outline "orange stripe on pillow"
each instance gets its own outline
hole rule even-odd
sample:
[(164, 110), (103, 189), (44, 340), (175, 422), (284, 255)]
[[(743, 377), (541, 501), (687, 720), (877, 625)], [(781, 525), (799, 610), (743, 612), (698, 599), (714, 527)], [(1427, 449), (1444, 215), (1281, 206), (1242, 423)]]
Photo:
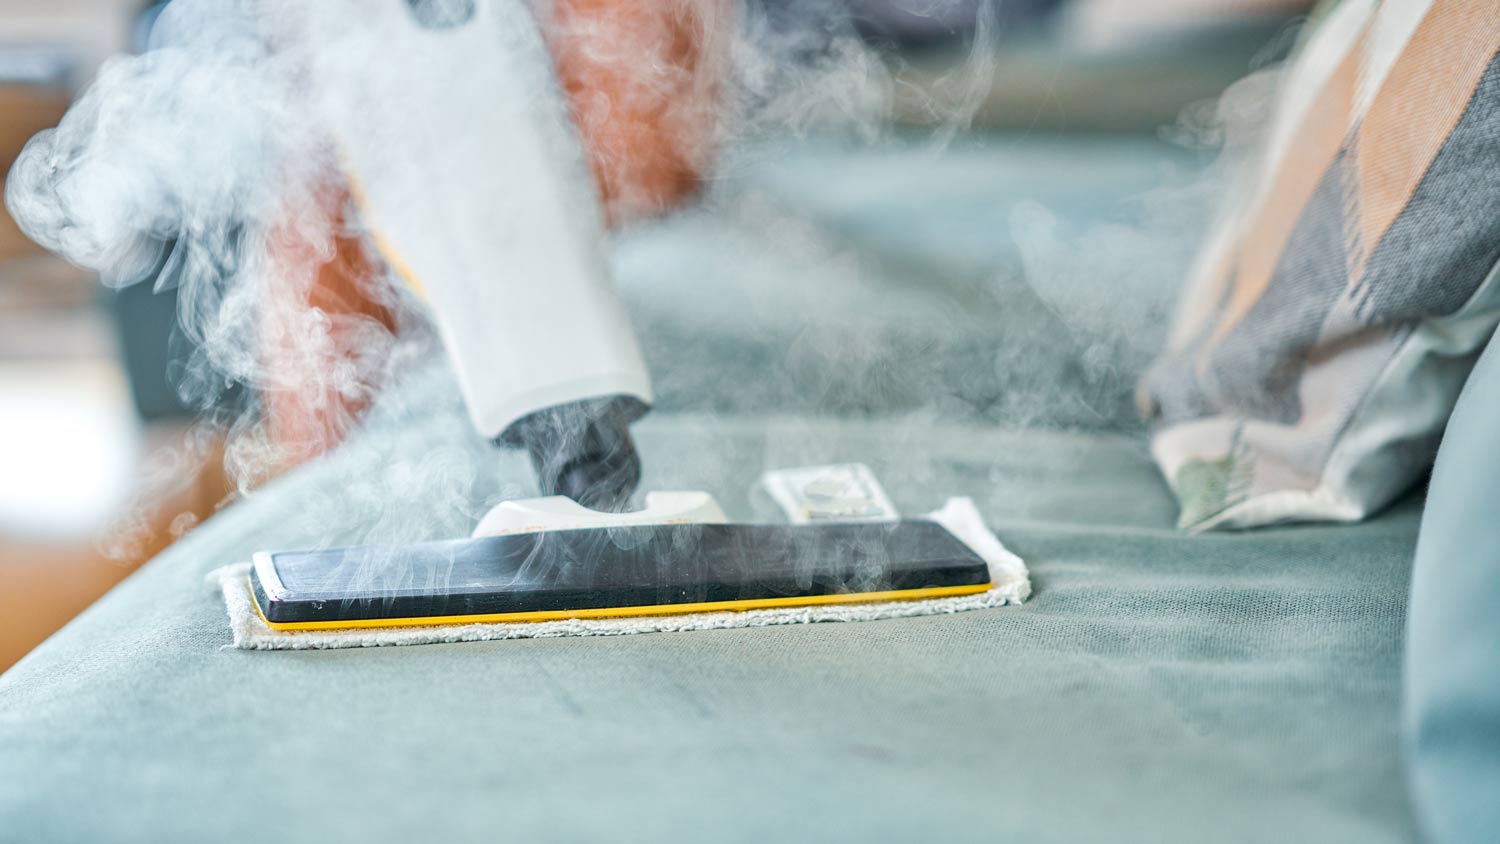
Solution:
[(1437, 0), (1426, 14), (1384, 81), (1360, 126), (1355, 149), (1359, 209), (1357, 259), (1350, 268), (1351, 285), (1361, 277), (1368, 255), (1409, 201), (1432, 162), (1465, 111), (1489, 63), (1500, 48), (1500, 0)]
[(1236, 260), (1233, 289), (1219, 322), (1206, 347), (1211, 347), (1224, 337), (1250, 310), (1269, 286), (1286, 243), (1321, 179), (1340, 151), (1350, 128), (1366, 29), (1330, 76), (1316, 102), (1312, 104), (1296, 134), (1295, 146), (1287, 152), (1264, 202), (1247, 225)]

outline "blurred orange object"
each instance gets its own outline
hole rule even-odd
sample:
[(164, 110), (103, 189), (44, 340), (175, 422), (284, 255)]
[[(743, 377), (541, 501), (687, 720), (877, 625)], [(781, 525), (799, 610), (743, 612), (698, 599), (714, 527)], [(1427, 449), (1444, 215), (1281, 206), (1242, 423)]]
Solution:
[(268, 237), (271, 270), (260, 306), (259, 333), (265, 377), (261, 392), (267, 432), (275, 450), (273, 471), (290, 467), (319, 454), (341, 441), (366, 403), (395, 327), (394, 314), (373, 295), (371, 286), (381, 281), (367, 244), (344, 224), (350, 196), (341, 185), (332, 185), (322, 195), (322, 207), (315, 210), (313, 224), (298, 216)]
[[(55, 85), (0, 83), (0, 198), (4, 195), (4, 178), (29, 139), (44, 129), (57, 125), (71, 101), (70, 92), (64, 87)], [(23, 235), (10, 217), (4, 203), (0, 200), (0, 263), (15, 258), (41, 254), (42, 250)]]
[(613, 223), (663, 213), (695, 192), (712, 154), (718, 125), (717, 115), (732, 4), (721, 0), (556, 0), (544, 27), (577, 126), (593, 168), (609, 220)]

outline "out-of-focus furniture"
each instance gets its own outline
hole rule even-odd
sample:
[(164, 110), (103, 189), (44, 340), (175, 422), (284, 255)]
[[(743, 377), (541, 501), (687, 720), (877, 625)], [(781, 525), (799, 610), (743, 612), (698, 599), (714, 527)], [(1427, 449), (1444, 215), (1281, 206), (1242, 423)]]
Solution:
[[(105, 297), (94, 277), (32, 244), (0, 206), (0, 616), (0, 673), (191, 525), (210, 516), (229, 490), (217, 444), (210, 438), (194, 451), (183, 449), (184, 421), (168, 421), (141, 430), (114, 326), (101, 305)], [(15, 10), (0, 1), (0, 185), (29, 137), (59, 122), (87, 65), (114, 44), (110, 13), (135, 4), (60, 0)], [(165, 350), (168, 334), (159, 307), (150, 315), (129, 314)], [(165, 382), (165, 366), (160, 360), (135, 366), (153, 386)], [(169, 300), (164, 307), (169, 326), (173, 307)]]
[[(67, 65), (47, 58), (47, 54), (34, 51), (5, 51), (0, 48), (0, 196), (4, 195), (5, 177), (26, 142), (38, 131), (57, 124), (71, 101), (71, 91), (66, 84)], [(0, 202), (0, 264), (15, 259), (40, 253), (41, 249), (23, 235)]]
[[(193, 438), (201, 450), (187, 449), (188, 433), (181, 425), (156, 425), (142, 430), (129, 402), (123, 374), (113, 359), (84, 357), (72, 360), (0, 360), (0, 541), (0, 673), (187, 530), (212, 515), (230, 488), (223, 471), (223, 457), (216, 438)], [(0, 309), (0, 332), (11, 323)]]

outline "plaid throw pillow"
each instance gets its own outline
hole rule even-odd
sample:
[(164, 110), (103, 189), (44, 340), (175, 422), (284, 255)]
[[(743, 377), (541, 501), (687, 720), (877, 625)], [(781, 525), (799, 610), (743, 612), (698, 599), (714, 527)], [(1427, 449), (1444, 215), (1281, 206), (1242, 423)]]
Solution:
[(1153, 421), (1152, 453), (1181, 501), (1181, 527), (1201, 530), (1305, 520), (1357, 521), (1386, 505), (1425, 472), (1468, 370), (1500, 318), (1500, 0), (1344, 0), (1328, 17), (1288, 74), (1257, 177), (1236, 200), (1237, 208), (1201, 254), (1169, 344), (1140, 385), (1141, 408)]

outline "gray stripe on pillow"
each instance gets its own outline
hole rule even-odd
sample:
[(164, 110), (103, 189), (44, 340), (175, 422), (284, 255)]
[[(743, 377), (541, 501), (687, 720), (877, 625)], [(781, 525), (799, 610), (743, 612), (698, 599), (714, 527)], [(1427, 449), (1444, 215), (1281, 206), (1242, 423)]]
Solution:
[(1414, 194), (1376, 246), (1366, 270), (1352, 292), (1358, 305), (1353, 314), (1365, 325), (1398, 323), (1434, 315), (1450, 315), (1470, 299), (1500, 256), (1500, 56), (1491, 60), (1459, 121), (1423, 175)]

